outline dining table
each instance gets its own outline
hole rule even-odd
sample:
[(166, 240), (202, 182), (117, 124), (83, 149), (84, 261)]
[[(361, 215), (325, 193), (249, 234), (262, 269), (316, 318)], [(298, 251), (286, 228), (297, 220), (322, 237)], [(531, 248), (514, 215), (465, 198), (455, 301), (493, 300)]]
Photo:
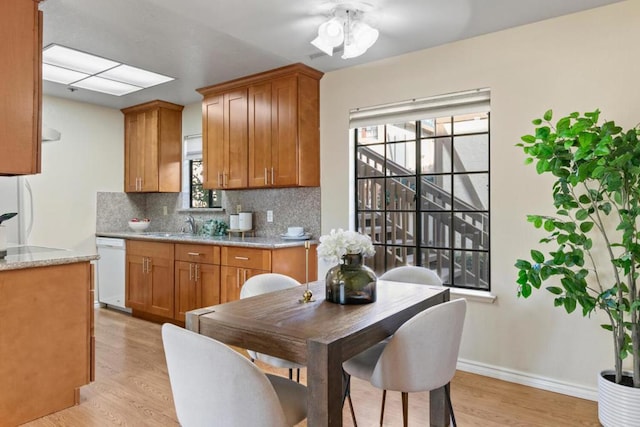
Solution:
[[(307, 366), (307, 427), (342, 427), (342, 410), (345, 385), (342, 363), (353, 356), (390, 336), (405, 322), (423, 310), (449, 300), (449, 288), (381, 280), (377, 280), (377, 301), (367, 304), (343, 305), (325, 301), (325, 281), (321, 281), (186, 312), (186, 328), (229, 345), (271, 355)], [(448, 385), (430, 392), (429, 417), (431, 426), (448, 426), (450, 413), (446, 401), (445, 389)], [(303, 302), (303, 292), (308, 287), (313, 294), (313, 302)]]

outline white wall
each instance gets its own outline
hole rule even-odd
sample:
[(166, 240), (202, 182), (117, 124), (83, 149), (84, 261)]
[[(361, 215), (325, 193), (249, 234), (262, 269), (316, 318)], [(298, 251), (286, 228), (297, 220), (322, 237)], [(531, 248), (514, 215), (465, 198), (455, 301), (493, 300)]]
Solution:
[(601, 330), (596, 319), (584, 319), (577, 313), (571, 316), (553, 307), (551, 296), (542, 291), (526, 301), (516, 298), (516, 271), (513, 265), (517, 257), (526, 257), (542, 236), (525, 221), (526, 213), (552, 213), (550, 180), (537, 175), (533, 167), (524, 167), (522, 152), (514, 146), (523, 135), (532, 131), (531, 121), (550, 107), (558, 114), (601, 108), (603, 117), (628, 127), (640, 122), (638, 71), (640, 64), (638, 53), (640, 1), (628, 1), (613, 5), (368, 64), (327, 73), (321, 81), (321, 111), (322, 231), (326, 233), (333, 228), (347, 228), (349, 223), (349, 168), (348, 115), (349, 109), (484, 87), (491, 88), (491, 174), (492, 242), (491, 281), (492, 291), (498, 298), (494, 304), (470, 302), (460, 357), (479, 368), (487, 366), (505, 377), (533, 378), (533, 382), (548, 379), (551, 387), (576, 386), (575, 392), (591, 396), (599, 370), (613, 367), (612, 350), (609, 334)]
[(72, 249), (87, 253), (95, 253), (96, 197), (97, 191), (123, 191), (124, 173), (124, 122), (122, 113), (118, 110), (47, 96), (43, 98), (43, 125), (61, 131), (60, 141), (42, 143), (42, 173), (28, 177), (34, 192), (34, 225), (29, 240), (29, 244)]

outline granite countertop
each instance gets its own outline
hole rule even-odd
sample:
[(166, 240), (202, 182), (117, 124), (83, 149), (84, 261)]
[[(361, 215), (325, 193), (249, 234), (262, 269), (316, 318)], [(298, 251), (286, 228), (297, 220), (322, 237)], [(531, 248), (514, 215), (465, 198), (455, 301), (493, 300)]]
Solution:
[(0, 271), (31, 268), (91, 261), (98, 259), (98, 254), (93, 254), (89, 255), (63, 249), (24, 245), (26, 246), (16, 246), (7, 248), (7, 254), (4, 258), (0, 258)]
[(286, 240), (280, 237), (253, 237), (248, 235), (244, 237), (237, 235), (231, 236), (217, 236), (215, 237), (176, 232), (135, 232), (125, 231), (123, 232), (97, 232), (96, 237), (107, 237), (137, 240), (157, 241), (177, 243), (190, 243), (245, 247), (268, 249), (274, 249), (303, 246), (306, 241), (317, 245), (318, 241), (314, 239), (306, 240)]

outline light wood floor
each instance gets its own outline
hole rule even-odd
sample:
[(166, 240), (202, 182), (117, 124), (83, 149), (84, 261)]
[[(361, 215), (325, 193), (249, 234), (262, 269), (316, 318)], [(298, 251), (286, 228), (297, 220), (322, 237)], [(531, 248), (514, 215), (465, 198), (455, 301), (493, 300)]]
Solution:
[[(115, 426), (178, 426), (162, 347), (159, 325), (136, 319), (122, 313), (105, 309), (96, 309), (96, 381), (82, 388), (80, 405), (48, 416), (27, 424), (31, 427), (62, 426), (66, 427)], [(458, 425), (462, 427), (525, 426), (598, 426), (596, 403), (463, 372), (458, 372), (452, 382), (452, 398)], [(353, 379), (352, 392), (358, 423), (361, 427), (377, 426), (381, 392), (364, 382)], [(428, 393), (414, 393), (409, 396), (410, 426), (428, 425)], [(388, 393), (384, 426), (401, 426), (401, 406), (399, 393)], [(346, 404), (343, 416), (345, 427), (353, 424)], [(220, 425), (213, 420), (211, 426)]]

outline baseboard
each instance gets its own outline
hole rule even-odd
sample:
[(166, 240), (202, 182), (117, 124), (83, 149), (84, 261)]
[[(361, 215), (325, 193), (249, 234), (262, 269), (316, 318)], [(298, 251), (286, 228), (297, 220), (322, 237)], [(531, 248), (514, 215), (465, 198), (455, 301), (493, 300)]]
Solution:
[(523, 385), (558, 393), (593, 401), (597, 401), (597, 389), (560, 381), (505, 368), (462, 359), (458, 359), (457, 369), (463, 371), (481, 375)]

